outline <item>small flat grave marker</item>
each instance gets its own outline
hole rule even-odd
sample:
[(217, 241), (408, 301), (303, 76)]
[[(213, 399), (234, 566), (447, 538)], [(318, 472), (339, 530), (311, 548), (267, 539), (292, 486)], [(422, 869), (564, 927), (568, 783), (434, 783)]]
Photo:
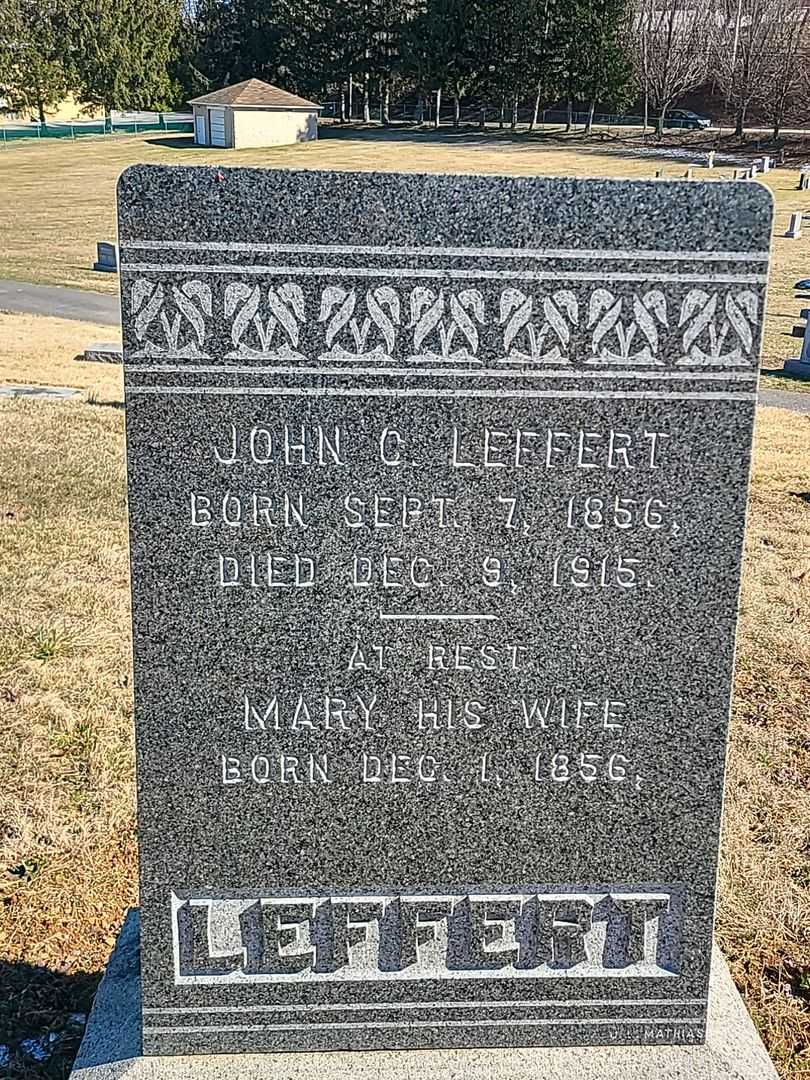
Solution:
[(704, 1034), (740, 561), (771, 223), (771, 197), (761, 186), (139, 167), (124, 173), (119, 190), (141, 854), (143, 1033), (146, 1054), (353, 1048), (700, 1042)]
[(118, 268), (117, 245), (109, 242), (97, 242), (97, 259), (92, 268), (97, 271), (111, 273), (118, 273)]

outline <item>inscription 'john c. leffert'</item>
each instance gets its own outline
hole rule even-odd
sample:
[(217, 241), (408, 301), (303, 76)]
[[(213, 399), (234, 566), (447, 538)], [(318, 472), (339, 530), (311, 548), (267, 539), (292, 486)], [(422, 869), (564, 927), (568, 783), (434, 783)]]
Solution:
[(171, 897), (176, 983), (226, 984), (259, 982), (482, 978), (626, 977), (659, 978), (676, 975), (679, 967), (680, 898), (670, 887), (500, 893), (469, 892), (414, 895), (253, 896), (236, 899), (205, 896)]
[(472, 425), (466, 429), (450, 423), (443, 435), (431, 440), (429, 459), (414, 460), (415, 442), (394, 426), (384, 426), (378, 433), (353, 431), (339, 425), (270, 423), (242, 428), (231, 422), (211, 448), (213, 460), (222, 466), (245, 463), (299, 467), (341, 467), (371, 459), (392, 468), (422, 465), (429, 467), (446, 466), (455, 469), (554, 469), (655, 470), (661, 466), (661, 453), (669, 434), (643, 427), (635, 432), (608, 427), (602, 429)]

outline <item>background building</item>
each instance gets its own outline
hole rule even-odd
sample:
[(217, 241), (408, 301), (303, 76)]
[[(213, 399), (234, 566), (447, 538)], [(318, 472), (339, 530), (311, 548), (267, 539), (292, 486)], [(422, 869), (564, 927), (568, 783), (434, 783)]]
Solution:
[(317, 138), (318, 114), (321, 106), (257, 79), (250, 79), (240, 83), (194, 99), (190, 103), (193, 109), (195, 138), (197, 144), (228, 148), (260, 147), (309, 141)]

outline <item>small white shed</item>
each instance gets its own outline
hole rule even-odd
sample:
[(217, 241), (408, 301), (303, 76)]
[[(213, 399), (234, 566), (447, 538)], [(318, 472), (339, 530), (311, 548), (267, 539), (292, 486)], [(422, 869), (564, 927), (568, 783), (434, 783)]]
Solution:
[(250, 79), (189, 101), (194, 117), (195, 144), (227, 148), (239, 148), (281, 145), (317, 139), (318, 116), (321, 106), (257, 79)]

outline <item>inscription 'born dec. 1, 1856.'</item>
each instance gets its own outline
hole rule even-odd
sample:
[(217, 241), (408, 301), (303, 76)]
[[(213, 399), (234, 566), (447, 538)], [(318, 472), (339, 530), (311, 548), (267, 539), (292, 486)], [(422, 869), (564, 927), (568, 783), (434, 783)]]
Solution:
[(724, 759), (744, 513), (770, 230), (769, 196), (756, 185), (674, 184), (137, 167), (122, 177), (119, 202), (132, 562), (141, 853), (143, 1028), (146, 1053), (437, 1046), (697, 1042), (704, 1037)]

